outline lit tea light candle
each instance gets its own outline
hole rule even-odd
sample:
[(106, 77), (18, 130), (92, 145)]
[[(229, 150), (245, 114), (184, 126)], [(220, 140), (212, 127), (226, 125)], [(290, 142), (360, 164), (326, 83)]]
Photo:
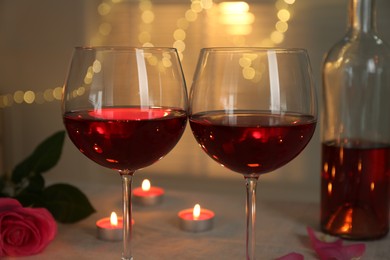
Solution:
[(215, 215), (213, 211), (206, 209), (201, 208), (199, 204), (196, 204), (193, 209), (186, 209), (179, 212), (178, 214), (180, 221), (180, 226), (182, 230), (193, 232), (199, 232), (206, 231), (211, 229), (213, 225), (213, 220)]
[[(97, 237), (102, 240), (111, 241), (117, 241), (122, 240), (123, 236), (123, 219), (122, 217), (118, 217), (116, 213), (112, 212), (110, 216), (110, 217), (103, 218), (99, 220), (96, 222), (97, 232)], [(132, 220), (132, 225), (134, 225), (134, 220)]]
[(153, 187), (148, 179), (144, 179), (141, 186), (133, 190), (133, 202), (142, 205), (146, 206), (150, 206), (158, 204), (162, 202), (164, 191), (162, 188), (157, 187)]
[(112, 212), (110, 217), (103, 218), (99, 220), (96, 222), (97, 230), (97, 237), (102, 240), (113, 241), (117, 241), (122, 240), (123, 236), (123, 219), (119, 217), (119, 219), (117, 216), (115, 212)]

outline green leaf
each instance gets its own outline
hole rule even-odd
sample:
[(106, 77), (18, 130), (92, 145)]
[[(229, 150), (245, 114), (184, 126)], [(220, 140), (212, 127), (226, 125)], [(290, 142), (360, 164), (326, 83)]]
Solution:
[(38, 146), (30, 156), (20, 163), (15, 167), (12, 173), (12, 181), (15, 183), (19, 183), (25, 178), (29, 178), (36, 175), (47, 171), (56, 165), (60, 158), (65, 137), (65, 131), (62, 130), (54, 134), (46, 139), (40, 144)]
[(42, 207), (43, 205), (43, 199), (42, 192), (32, 192), (27, 190), (23, 190), (22, 192), (14, 197), (16, 199), (25, 207)]
[(83, 219), (95, 212), (95, 210), (91, 204), (86, 196), (77, 188), (71, 185), (67, 184), (55, 184), (48, 187), (44, 190), (44, 196), (45, 206), (52, 214), (57, 221), (64, 223), (73, 223)]
[(45, 181), (42, 175), (34, 175), (36, 176), (32, 176), (29, 180), (29, 184), (28, 185), (25, 189), (31, 192), (40, 192), (44, 189), (45, 183)]
[(6, 185), (6, 181), (5, 176), (0, 176), (0, 197), (5, 197), (6, 195), (4, 191), (5, 185)]

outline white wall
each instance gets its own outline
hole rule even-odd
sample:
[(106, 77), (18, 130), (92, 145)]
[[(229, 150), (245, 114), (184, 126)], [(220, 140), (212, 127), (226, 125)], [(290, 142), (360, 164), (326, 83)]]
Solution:
[[(140, 13), (137, 1), (124, 1), (113, 8), (111, 14), (103, 17), (97, 14), (97, 6), (102, 2), (97, 0), (1, 0), (0, 5), (0, 94), (12, 94), (17, 90), (43, 91), (48, 88), (55, 88), (63, 84), (73, 46), (89, 44), (91, 38), (95, 37), (102, 21), (112, 23), (111, 35), (101, 38), (101, 44), (130, 45), (139, 45), (138, 40)], [(346, 21), (347, 0), (296, 0), (285, 40), (279, 47), (302, 47), (308, 49), (321, 99), (320, 67), (323, 55), (344, 33)], [(3, 120), (3, 132), (2, 141), (5, 163), (2, 167), (9, 171), (15, 164), (30, 154), (37, 144), (49, 135), (60, 129), (64, 129), (61, 118), (60, 101), (55, 101), (42, 104), (17, 104), (1, 109)], [(188, 127), (184, 136), (175, 149), (163, 160), (144, 170), (140, 174), (191, 175), (198, 176), (239, 178), (238, 175), (220, 167), (200, 150), (190, 132)], [(309, 187), (317, 187), (319, 183), (320, 159), (319, 124), (315, 136), (305, 151), (295, 160), (275, 173), (266, 175), (263, 179), (272, 182), (276, 181)], [(218, 45), (232, 45), (228, 37), (223, 38), (223, 27), (215, 25), (215, 20), (202, 13), (196, 22), (191, 23), (187, 31), (186, 46), (183, 63), (188, 88), (190, 88), (192, 76), (198, 53), (200, 48)], [(110, 171), (98, 166), (88, 160), (66, 139), (63, 156), (58, 166), (46, 175), (51, 180), (77, 183)], [(189, 1), (159, 1), (153, 7), (155, 20), (151, 27), (152, 42), (156, 45), (172, 46), (173, 41), (172, 34), (176, 27), (176, 22), (189, 7)], [(246, 41), (253, 45), (259, 44), (273, 29), (276, 18), (274, 1), (270, 0), (259, 1), (252, 4), (250, 11), (257, 15), (253, 28), (253, 34), (246, 37)], [(386, 0), (377, 0), (378, 31), (384, 40), (390, 43), (390, 32), (388, 28), (390, 24), (390, 2)]]

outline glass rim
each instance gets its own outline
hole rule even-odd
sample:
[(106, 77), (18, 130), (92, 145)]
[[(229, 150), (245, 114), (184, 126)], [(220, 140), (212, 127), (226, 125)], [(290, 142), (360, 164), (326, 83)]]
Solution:
[(208, 47), (204, 48), (201, 48), (201, 52), (221, 52), (219, 53), (228, 52), (267, 52), (272, 51), (278, 53), (307, 53), (307, 49), (294, 47), (289, 48), (269, 47)]
[(172, 51), (177, 52), (177, 49), (173, 47), (160, 47), (152, 46), (148, 47), (132, 46), (125, 46), (115, 45), (111, 46), (107, 45), (104, 45), (100, 46), (75, 46), (74, 49), (77, 50), (84, 50), (89, 51), (87, 50), (94, 51), (125, 51), (144, 50), (149, 50), (149, 51), (153, 50), (168, 51)]

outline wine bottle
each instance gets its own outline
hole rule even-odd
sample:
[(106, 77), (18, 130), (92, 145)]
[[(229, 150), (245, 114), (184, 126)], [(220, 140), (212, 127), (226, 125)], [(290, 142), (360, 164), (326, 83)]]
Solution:
[(386, 235), (389, 228), (389, 208), (390, 150), (390, 48), (378, 35), (375, 22), (375, 0), (349, 0), (349, 15), (347, 31), (343, 39), (334, 45), (325, 56), (322, 71), (323, 100), (322, 119), (322, 131), (321, 135), (322, 143), (321, 196), (321, 227), (324, 232), (348, 239), (376, 239)]

